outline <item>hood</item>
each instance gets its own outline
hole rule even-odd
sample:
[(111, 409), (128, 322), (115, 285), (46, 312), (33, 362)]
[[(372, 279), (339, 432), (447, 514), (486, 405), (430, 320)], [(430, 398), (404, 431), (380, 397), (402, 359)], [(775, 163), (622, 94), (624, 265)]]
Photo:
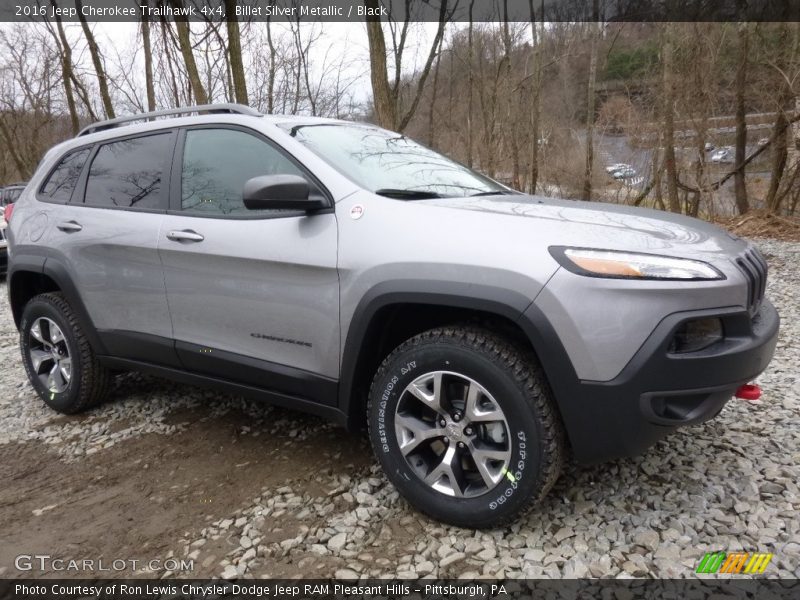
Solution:
[(697, 219), (663, 211), (607, 203), (566, 200), (524, 195), (502, 196), (471, 198), (446, 198), (421, 201), (427, 204), (459, 210), (477, 211), (486, 216), (526, 218), (537, 220), (536, 236), (540, 243), (645, 252), (708, 259), (713, 255), (724, 255), (728, 257), (739, 254), (747, 244), (736, 236), (714, 225)]

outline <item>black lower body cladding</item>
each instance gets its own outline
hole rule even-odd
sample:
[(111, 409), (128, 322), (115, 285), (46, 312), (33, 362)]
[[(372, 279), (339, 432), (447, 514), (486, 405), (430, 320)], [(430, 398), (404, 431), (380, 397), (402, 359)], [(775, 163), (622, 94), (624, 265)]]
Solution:
[[(533, 306), (526, 312), (521, 324), (527, 331), (539, 353), (560, 410), (575, 457), (580, 463), (594, 463), (620, 457), (638, 455), (680, 426), (695, 424), (713, 418), (741, 385), (750, 381), (765, 370), (774, 353), (779, 329), (779, 316), (771, 303), (765, 299), (759, 311), (751, 318), (747, 311), (730, 309), (695, 311), (668, 315), (656, 328), (618, 376), (608, 382), (586, 381), (578, 378), (558, 337), (543, 315)], [(669, 347), (677, 330), (688, 320), (718, 316), (722, 321), (725, 335), (722, 340), (700, 351), (683, 354), (670, 354)]]

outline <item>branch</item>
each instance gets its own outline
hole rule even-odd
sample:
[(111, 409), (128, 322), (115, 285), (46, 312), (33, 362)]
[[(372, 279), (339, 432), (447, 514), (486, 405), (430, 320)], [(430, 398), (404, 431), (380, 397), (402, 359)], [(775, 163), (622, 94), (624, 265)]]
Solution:
[(744, 168), (767, 149), (791, 125), (796, 122), (800, 121), (800, 112), (780, 128), (775, 130), (769, 140), (741, 163), (732, 170), (717, 181), (704, 188), (691, 186), (678, 180), (677, 182), (679, 187), (686, 191), (698, 193), (716, 191), (726, 182), (737, 173), (741, 172)]

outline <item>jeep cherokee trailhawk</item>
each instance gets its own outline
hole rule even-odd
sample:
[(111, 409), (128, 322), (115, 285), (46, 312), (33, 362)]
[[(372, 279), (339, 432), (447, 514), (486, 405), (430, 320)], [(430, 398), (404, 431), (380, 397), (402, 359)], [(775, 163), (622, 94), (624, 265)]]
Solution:
[(114, 370), (140, 370), (316, 413), (353, 429), (366, 424), (376, 454), (390, 480), (415, 507), (446, 522), (480, 528), (503, 522), (543, 496), (556, 480), (568, 447), (578, 461), (590, 462), (639, 453), (676, 428), (713, 418), (739, 387), (763, 371), (772, 357), (780, 319), (764, 294), (768, 266), (754, 247), (712, 225), (679, 215), (621, 206), (551, 199), (520, 194), (402, 136), (370, 125), (316, 118), (268, 116), (238, 105), (216, 105), (164, 111), (97, 123), (49, 151), (10, 215), (9, 295), (29, 380), (44, 402), (59, 412), (76, 413), (104, 400)]

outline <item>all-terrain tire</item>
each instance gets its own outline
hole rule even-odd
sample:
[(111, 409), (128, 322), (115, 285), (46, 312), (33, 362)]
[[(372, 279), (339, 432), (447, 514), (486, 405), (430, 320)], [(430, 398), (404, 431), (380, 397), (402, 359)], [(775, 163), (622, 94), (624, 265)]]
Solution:
[[(48, 406), (61, 413), (73, 414), (86, 410), (103, 402), (106, 398), (112, 377), (109, 371), (99, 363), (70, 305), (60, 293), (46, 293), (34, 297), (25, 306), (20, 323), (20, 347), (24, 366), (29, 380), (38, 394)], [(39, 318), (50, 319), (61, 329), (71, 362), (71, 375), (64, 391), (55, 391), (48, 388), (35, 371), (30, 353), (32, 340), (31, 335), (31, 328)]]
[[(462, 527), (483, 528), (502, 525), (541, 500), (555, 483), (560, 473), (565, 453), (565, 434), (546, 379), (534, 354), (505, 338), (480, 327), (465, 325), (439, 328), (422, 333), (404, 342), (384, 360), (374, 377), (369, 394), (368, 417), (370, 439), (375, 453), (388, 477), (406, 499), (419, 510), (439, 520)], [(420, 473), (427, 467), (413, 467), (401, 451), (395, 421), (399, 405), (411, 382), (424, 381), (428, 373), (456, 373), (484, 388), (503, 412), (507, 424), (510, 459), (500, 481), (484, 493), (467, 497), (448, 495), (426, 483)]]

